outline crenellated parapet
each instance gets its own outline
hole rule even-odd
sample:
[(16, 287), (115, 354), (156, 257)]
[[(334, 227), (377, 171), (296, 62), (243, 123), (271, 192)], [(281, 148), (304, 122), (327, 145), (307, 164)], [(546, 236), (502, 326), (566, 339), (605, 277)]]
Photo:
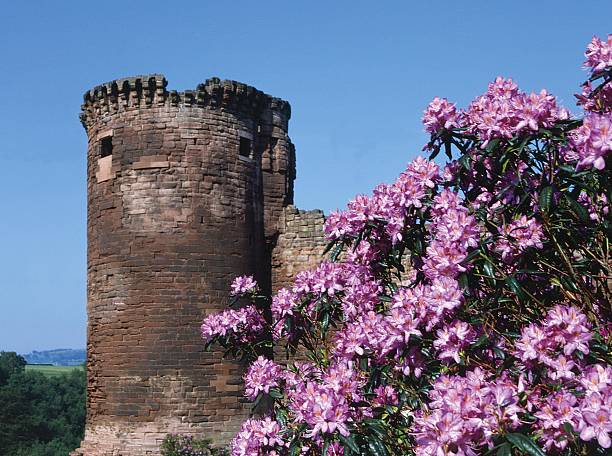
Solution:
[(208, 79), (194, 90), (177, 91), (167, 89), (168, 82), (162, 74), (150, 74), (114, 80), (97, 86), (84, 94), (80, 120), (86, 129), (96, 122), (98, 117), (132, 109), (142, 109), (148, 107), (173, 106), (215, 109), (221, 109), (259, 118), (262, 124), (279, 128), (286, 131), (291, 112), (290, 104), (286, 101), (266, 94), (251, 86), (233, 80), (221, 80), (215, 77)]

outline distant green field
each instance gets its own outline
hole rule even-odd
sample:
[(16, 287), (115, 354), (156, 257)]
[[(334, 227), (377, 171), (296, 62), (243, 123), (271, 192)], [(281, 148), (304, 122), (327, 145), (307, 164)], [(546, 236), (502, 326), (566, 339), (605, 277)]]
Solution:
[(26, 365), (26, 370), (31, 371), (37, 371), (42, 373), (48, 376), (58, 376), (67, 373), (69, 373), (75, 369), (83, 369), (83, 366), (63, 366), (41, 365)]

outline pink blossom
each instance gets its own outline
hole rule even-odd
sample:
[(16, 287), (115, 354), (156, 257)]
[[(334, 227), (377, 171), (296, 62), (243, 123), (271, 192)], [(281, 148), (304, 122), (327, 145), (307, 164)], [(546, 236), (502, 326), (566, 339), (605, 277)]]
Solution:
[(279, 380), (281, 377), (282, 371), (280, 366), (260, 355), (250, 366), (244, 377), (245, 387), (245, 396), (251, 400), (255, 400), (260, 393), (269, 393), (271, 388), (279, 386)]
[(314, 371), (306, 372), (305, 378), (294, 376), (287, 383), (287, 393), (289, 400), (289, 409), (297, 422), (304, 422), (309, 426), (307, 437), (314, 439), (323, 434), (332, 434), (336, 432), (345, 436), (349, 435), (348, 424), (359, 415), (349, 404), (363, 399), (357, 391), (364, 386), (364, 382), (352, 367), (345, 363), (340, 363), (332, 366), (327, 371), (319, 372), (319, 376), (313, 376)]
[(331, 240), (335, 240), (347, 237), (355, 239), (368, 223), (377, 224), (382, 228), (378, 235), (384, 234), (394, 243), (401, 239), (402, 233), (408, 212), (411, 208), (420, 208), (428, 191), (434, 187), (440, 179), (438, 165), (428, 160), (418, 156), (396, 180), (393, 184), (380, 184), (375, 188), (371, 197), (359, 195), (349, 202), (346, 211), (332, 213), (325, 222), (325, 229), (326, 237)]
[(231, 452), (232, 456), (259, 456), (263, 454), (271, 455), (277, 455), (273, 448), (284, 445), (281, 435), (281, 429), (278, 423), (269, 417), (261, 419), (248, 419), (242, 423), (241, 429), (231, 442)]
[(429, 394), (430, 400), (428, 408), (416, 411), (412, 431), (417, 442), (416, 455), (436, 455), (450, 444), (456, 445), (463, 454), (478, 455), (477, 449), (484, 446), (491, 447), (493, 443), (493, 438), (501, 429), (512, 430), (521, 424), (518, 414), (524, 410), (519, 406), (517, 387), (512, 382), (502, 379), (489, 381), (484, 371), (476, 369), (463, 376), (440, 376), (435, 382)]
[(257, 284), (253, 277), (254, 276), (243, 276), (239, 276), (234, 279), (231, 285), (231, 296), (238, 296), (246, 294), (255, 292), (257, 289)]
[(612, 151), (612, 113), (606, 113), (602, 114), (594, 113), (588, 113), (583, 120), (583, 124), (572, 132), (571, 143), (578, 153), (579, 159), (577, 169), (581, 169), (593, 167), (598, 170), (603, 170), (606, 165), (606, 159)]
[(519, 339), (515, 345), (515, 355), (528, 366), (533, 366), (535, 361), (548, 367), (548, 375), (552, 380), (573, 379), (576, 374), (574, 369), (578, 367), (577, 363), (568, 357), (578, 350), (585, 354), (589, 353), (589, 342), (592, 337), (590, 326), (584, 314), (574, 307), (557, 305), (548, 312), (542, 324), (533, 323), (524, 328)]
[(601, 409), (596, 412), (587, 411), (583, 412), (583, 417), (586, 424), (580, 432), (580, 438), (583, 440), (588, 441), (596, 437), (600, 446), (604, 448), (610, 448), (611, 444), (609, 433), (612, 432), (612, 417), (609, 409)]
[(461, 362), (460, 353), (475, 340), (475, 332), (468, 323), (456, 320), (454, 322), (441, 328), (436, 333), (436, 340), (434, 340), (433, 345), (438, 351), (438, 359), (447, 361), (452, 359), (457, 363)]
[(529, 219), (523, 214), (520, 218), (512, 222), (499, 228), (500, 236), (495, 246), (495, 250), (501, 253), (502, 259), (506, 262), (512, 262), (516, 257), (530, 248), (543, 249), (543, 234), (540, 223), (533, 218)]
[(273, 296), (272, 300), (271, 309), (273, 320), (275, 323), (280, 321), (288, 315), (293, 315), (298, 299), (296, 294), (286, 288), (282, 288)]
[(612, 34), (608, 34), (607, 41), (603, 41), (595, 35), (587, 47), (585, 54), (586, 59), (585, 64), (586, 67), (590, 68), (593, 73), (597, 73), (604, 70), (612, 67)]
[(490, 84), (486, 93), (473, 101), (466, 113), (465, 122), (469, 130), (478, 135), (483, 142), (482, 147), (485, 147), (492, 138), (511, 138), (517, 134), (527, 132), (536, 132), (541, 128), (550, 128), (557, 120), (564, 120), (569, 117), (569, 113), (566, 109), (558, 107), (555, 98), (543, 90), (538, 94), (526, 94), (519, 91), (517, 85), (510, 79), (499, 77)]
[(262, 314), (253, 306), (247, 306), (237, 310), (229, 309), (219, 313), (214, 313), (207, 316), (204, 320), (201, 326), (201, 333), (203, 338), (207, 341), (211, 341), (218, 337), (229, 337), (238, 342), (246, 342), (255, 340), (262, 332), (265, 324), (265, 320)]
[(565, 429), (566, 424), (576, 428), (580, 414), (576, 406), (577, 401), (576, 397), (565, 391), (561, 391), (554, 394), (546, 396), (539, 405), (539, 410), (533, 414), (538, 419), (534, 426), (539, 429), (541, 434), (540, 438), (543, 442), (546, 450), (554, 449), (561, 450), (565, 449), (569, 441), (569, 437)]
[(448, 129), (459, 126), (459, 116), (456, 109), (455, 104), (450, 103), (444, 98), (435, 97), (429, 104), (423, 113), (423, 117), (422, 121), (427, 132), (432, 134), (444, 129)]
[(580, 383), (585, 390), (589, 392), (597, 392), (595, 393), (604, 392), (610, 390), (612, 393), (612, 367), (605, 367), (600, 364), (595, 364), (584, 370), (580, 378)]

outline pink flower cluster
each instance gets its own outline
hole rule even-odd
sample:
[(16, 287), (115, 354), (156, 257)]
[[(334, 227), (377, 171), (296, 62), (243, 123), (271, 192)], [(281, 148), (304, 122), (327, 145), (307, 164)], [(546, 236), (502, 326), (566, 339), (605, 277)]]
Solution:
[[(336, 335), (335, 342), (336, 355), (349, 360), (367, 353), (380, 362), (398, 360), (409, 345), (411, 335), (421, 336), (424, 331), (430, 331), (461, 305), (463, 298), (457, 282), (449, 278), (433, 279), (432, 284), (420, 284), (410, 288), (400, 288), (392, 299), (391, 307), (388, 312), (380, 313), (370, 310), (363, 314), (358, 314), (354, 320), (350, 320)], [(407, 359), (404, 367), (407, 371), (421, 368), (417, 355)]]
[(298, 299), (297, 294), (286, 288), (282, 288), (273, 296), (272, 300), (271, 309), (274, 322), (280, 321), (289, 315), (293, 315)]
[(392, 305), (393, 308), (399, 308), (408, 313), (413, 312), (418, 320), (421, 327), (426, 331), (430, 331), (442, 323), (444, 319), (453, 315), (455, 310), (460, 307), (463, 302), (463, 296), (461, 290), (457, 281), (453, 279), (442, 277), (443, 278), (431, 280), (431, 284), (419, 284), (410, 288), (400, 288), (397, 293), (393, 296)]
[(493, 138), (510, 138), (521, 133), (537, 132), (541, 128), (550, 128), (556, 121), (569, 119), (569, 112), (565, 109), (557, 106), (556, 99), (544, 90), (537, 94), (535, 93), (527, 94), (519, 91), (518, 86), (510, 79), (497, 77), (495, 81), (489, 84), (487, 92), (474, 100), (464, 114), (465, 125), (469, 131), (477, 135), (483, 143), (483, 149)]
[(316, 269), (303, 271), (297, 274), (292, 289), (283, 288), (273, 296), (271, 308), (274, 325), (274, 337), (277, 339), (283, 336), (287, 336), (291, 338), (292, 334), (286, 334), (283, 325), (286, 318), (290, 316), (294, 317), (294, 323), (298, 323), (302, 315), (298, 315), (295, 307), (304, 302), (305, 306), (302, 310), (306, 316), (313, 317), (317, 301), (323, 297), (331, 298), (340, 300), (344, 317), (349, 320), (360, 314), (364, 314), (368, 311), (374, 309), (375, 305), (380, 302), (379, 295), (382, 289), (380, 283), (373, 279), (373, 275), (368, 267), (362, 264), (349, 262), (338, 263), (322, 262)]
[(253, 277), (254, 276), (239, 276), (234, 279), (231, 285), (231, 296), (240, 296), (246, 294), (255, 292), (257, 289), (257, 284)]
[(448, 102), (448, 100), (444, 98), (435, 97), (428, 105), (424, 112), (422, 121), (428, 133), (433, 134), (444, 129), (449, 129), (460, 126), (460, 119), (455, 104)]
[(260, 355), (250, 366), (243, 378), (245, 385), (245, 397), (251, 400), (255, 400), (260, 393), (269, 393), (271, 388), (278, 387), (283, 374), (282, 368), (272, 361)]
[(566, 378), (570, 379), (575, 377), (574, 369), (578, 366), (569, 358), (577, 349), (584, 354), (589, 354), (589, 342), (592, 337), (590, 326), (585, 315), (574, 307), (558, 305), (551, 309), (542, 323), (532, 323), (522, 330), (521, 335), (515, 346), (515, 355), (529, 368), (535, 367), (535, 363), (541, 363), (548, 367), (548, 376), (554, 379)]
[[(391, 184), (379, 184), (370, 196), (356, 196), (345, 211), (332, 212), (325, 224), (326, 237), (342, 248), (340, 262), (323, 262), (314, 270), (299, 272), (292, 286), (280, 290), (271, 298), (272, 334), (306, 346), (313, 362), (283, 367), (260, 355), (245, 373), (245, 396), (251, 400), (272, 391), (275, 409), (288, 419), (277, 422), (270, 418), (247, 421), (232, 443), (232, 455), (286, 454), (289, 440), (298, 439), (301, 454), (320, 454), (324, 446), (331, 455), (344, 454), (339, 440), (361, 430), (364, 419), (395, 420), (411, 416), (416, 455), (481, 455), (518, 428), (541, 443), (549, 453), (564, 451), (572, 441), (583, 452), (597, 445), (609, 449), (612, 429), (612, 368), (592, 360), (602, 358), (600, 346), (591, 343), (593, 336), (588, 318), (575, 307), (556, 305), (542, 321), (525, 326), (516, 340), (512, 332), (519, 318), (491, 315), (499, 325), (474, 345), (482, 327), (468, 323), (483, 301), (491, 297), (490, 281), (479, 281), (479, 274), (471, 275), (470, 253), (482, 243), (490, 243), (499, 267), (509, 272), (517, 260), (530, 259), (546, 244), (540, 220), (523, 215), (502, 224), (510, 205), (537, 210), (537, 189), (542, 188), (544, 178), (564, 176), (548, 169), (547, 155), (527, 140), (521, 149), (512, 146), (503, 163), (485, 147), (494, 138), (534, 137), (546, 143), (541, 129), (563, 125), (573, 129), (579, 122), (562, 122), (570, 116), (548, 92), (524, 94), (511, 79), (498, 78), (463, 113), (445, 99), (435, 98), (424, 112), (423, 123), (437, 145), (449, 138), (459, 141), (464, 159), (448, 165), (442, 175), (436, 163), (419, 157)], [(599, 100), (567, 143), (546, 145), (564, 148), (560, 155), (582, 168), (604, 169), (612, 147), (612, 115), (599, 104), (605, 91), (599, 91)], [(207, 317), (201, 328), (206, 340), (253, 342), (267, 323), (254, 305)], [(610, 36), (607, 44), (595, 39), (587, 52), (587, 64), (594, 72), (609, 68)], [(609, 212), (607, 197), (583, 194), (578, 198), (595, 222), (605, 219)], [(232, 283), (232, 295), (254, 297), (257, 286), (252, 277), (241, 276)], [(429, 387), (427, 404), (414, 407), (412, 386)], [(489, 225), (478, 223), (485, 216)], [(409, 272), (401, 269), (409, 261)], [(500, 226), (494, 234), (489, 227)]]
[(327, 219), (325, 225), (325, 231), (328, 239), (335, 240), (345, 237), (356, 237), (365, 227), (369, 223), (384, 223), (384, 234), (394, 243), (402, 239), (402, 232), (411, 208), (421, 208), (428, 190), (433, 188), (439, 180), (439, 166), (418, 156), (398, 178), (392, 185), (382, 184), (376, 187), (371, 198), (360, 194), (349, 203), (347, 211), (332, 212)]
[(586, 67), (590, 68), (593, 73), (597, 73), (612, 67), (612, 34), (607, 35), (607, 41), (603, 41), (598, 37), (594, 36), (592, 40), (587, 47), (585, 54), (586, 59), (585, 64)]
[(438, 352), (437, 358), (444, 361), (453, 361), (459, 364), (461, 360), (460, 353), (467, 347), (474, 342), (476, 338), (476, 334), (473, 328), (467, 323), (456, 320), (440, 329), (436, 333), (437, 338), (434, 340), (433, 345)]
[(352, 274), (358, 269), (365, 270), (365, 268), (360, 268), (356, 265), (352, 265), (348, 263), (335, 263), (324, 261), (316, 269), (303, 271), (298, 274), (294, 281), (293, 292), (303, 296), (310, 294), (319, 297), (325, 294), (332, 297), (343, 291)]
[(430, 402), (428, 406), (415, 413), (412, 431), (417, 444), (415, 451), (418, 456), (461, 455), (477, 456), (477, 449), (484, 447), (493, 448), (493, 437), (503, 429), (512, 431), (522, 423), (518, 415), (524, 411), (519, 404), (519, 390), (511, 381), (501, 378), (490, 380), (483, 370), (477, 368), (463, 376), (441, 376), (435, 382), (429, 394)]
[[(605, 79), (601, 86), (594, 90), (590, 81), (584, 83), (582, 94), (576, 95), (578, 102), (586, 111), (590, 111), (583, 120), (582, 126), (575, 130), (571, 139), (571, 143), (578, 155), (577, 170), (593, 167), (602, 171), (606, 165), (606, 160), (612, 150), (612, 83)], [(608, 35), (607, 42), (594, 36), (585, 53), (586, 58), (585, 66), (591, 69), (591, 73), (598, 74), (612, 69), (612, 35)]]
[(610, 448), (611, 444), (610, 435), (612, 431), (612, 394), (611, 390), (612, 378), (612, 369), (597, 364), (586, 369), (584, 377), (580, 379), (576, 389), (583, 389), (580, 399), (563, 388), (558, 391), (540, 398), (532, 399), (537, 406), (538, 411), (533, 414), (537, 419), (535, 425), (546, 450), (564, 450), (573, 437), (568, 434), (566, 427), (568, 425), (585, 441), (590, 441), (595, 438), (600, 446), (604, 448)]
[(260, 311), (255, 308), (255, 306), (250, 305), (237, 310), (229, 309), (219, 313), (214, 313), (207, 316), (204, 320), (201, 326), (201, 333), (204, 340), (209, 341), (219, 337), (227, 337), (234, 341), (243, 343), (253, 341), (262, 333), (266, 321)]
[(589, 113), (585, 117), (581, 126), (572, 132), (571, 142), (578, 154), (579, 160), (577, 165), (577, 169), (581, 169), (593, 167), (599, 170), (603, 170), (606, 165), (606, 159), (612, 152), (612, 113), (596, 114), (598, 113)]
[(350, 433), (348, 425), (363, 415), (364, 411), (350, 405), (364, 399), (359, 392), (363, 387), (365, 382), (358, 373), (350, 364), (341, 362), (331, 366), (325, 371), (321, 371), (310, 366), (302, 366), (298, 373), (287, 373), (286, 378), (286, 392), (289, 400), (288, 407), (295, 421), (299, 423), (306, 423), (308, 427), (307, 437), (317, 440), (322, 434), (332, 434), (337, 432), (346, 437)]
[(507, 263), (511, 262), (518, 256), (530, 248), (543, 249), (543, 233), (540, 223), (536, 220), (523, 215), (516, 220), (499, 228), (500, 236), (495, 245), (495, 250), (500, 253), (503, 261)]
[(261, 419), (248, 419), (243, 422), (240, 430), (231, 442), (231, 456), (260, 456), (264, 455), (271, 456), (279, 456), (285, 453), (280, 450), (286, 445), (282, 438), (280, 425), (274, 420), (269, 417)]
[(462, 263), (467, 256), (469, 248), (477, 246), (479, 239), (479, 230), (475, 218), (468, 214), (468, 210), (462, 203), (457, 194), (445, 188), (440, 194), (435, 196), (433, 201), (432, 222), (429, 228), (432, 240), (427, 248), (423, 268), (425, 275), (431, 280), (444, 277), (455, 278), (462, 272), (466, 271), (466, 267)]
[[(525, 379), (527, 387), (533, 390), (528, 394), (530, 406), (538, 410), (533, 414), (538, 420), (535, 424), (545, 448), (563, 450), (571, 439), (564, 425), (569, 424), (580, 436), (582, 440), (588, 441), (596, 437), (600, 446), (610, 448), (610, 439), (608, 433), (612, 431), (612, 369), (598, 364), (586, 365), (582, 355), (578, 357), (576, 353), (588, 354), (592, 335), (588, 321), (584, 314), (574, 307), (564, 306), (557, 306), (549, 311), (544, 321), (540, 324), (531, 324), (524, 329), (515, 345), (515, 354), (526, 366), (528, 375)], [(538, 366), (544, 366), (549, 386), (553, 386), (552, 382), (556, 382), (557, 391), (553, 394), (548, 394), (533, 379)]]

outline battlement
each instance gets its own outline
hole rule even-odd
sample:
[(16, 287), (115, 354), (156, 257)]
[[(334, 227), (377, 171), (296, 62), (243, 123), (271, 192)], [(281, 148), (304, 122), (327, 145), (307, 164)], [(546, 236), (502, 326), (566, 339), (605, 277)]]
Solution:
[(199, 107), (213, 109), (224, 109), (229, 111), (240, 112), (257, 118), (267, 111), (278, 114), (270, 116), (263, 116), (261, 120), (277, 123), (285, 129), (291, 114), (290, 104), (286, 101), (264, 93), (251, 86), (233, 80), (221, 80), (215, 77), (207, 79), (204, 83), (199, 84), (195, 90), (176, 91), (167, 89), (168, 82), (163, 74), (150, 74), (118, 79), (99, 85), (84, 94), (80, 119), (86, 129), (94, 122), (98, 116), (133, 109), (164, 106)]

